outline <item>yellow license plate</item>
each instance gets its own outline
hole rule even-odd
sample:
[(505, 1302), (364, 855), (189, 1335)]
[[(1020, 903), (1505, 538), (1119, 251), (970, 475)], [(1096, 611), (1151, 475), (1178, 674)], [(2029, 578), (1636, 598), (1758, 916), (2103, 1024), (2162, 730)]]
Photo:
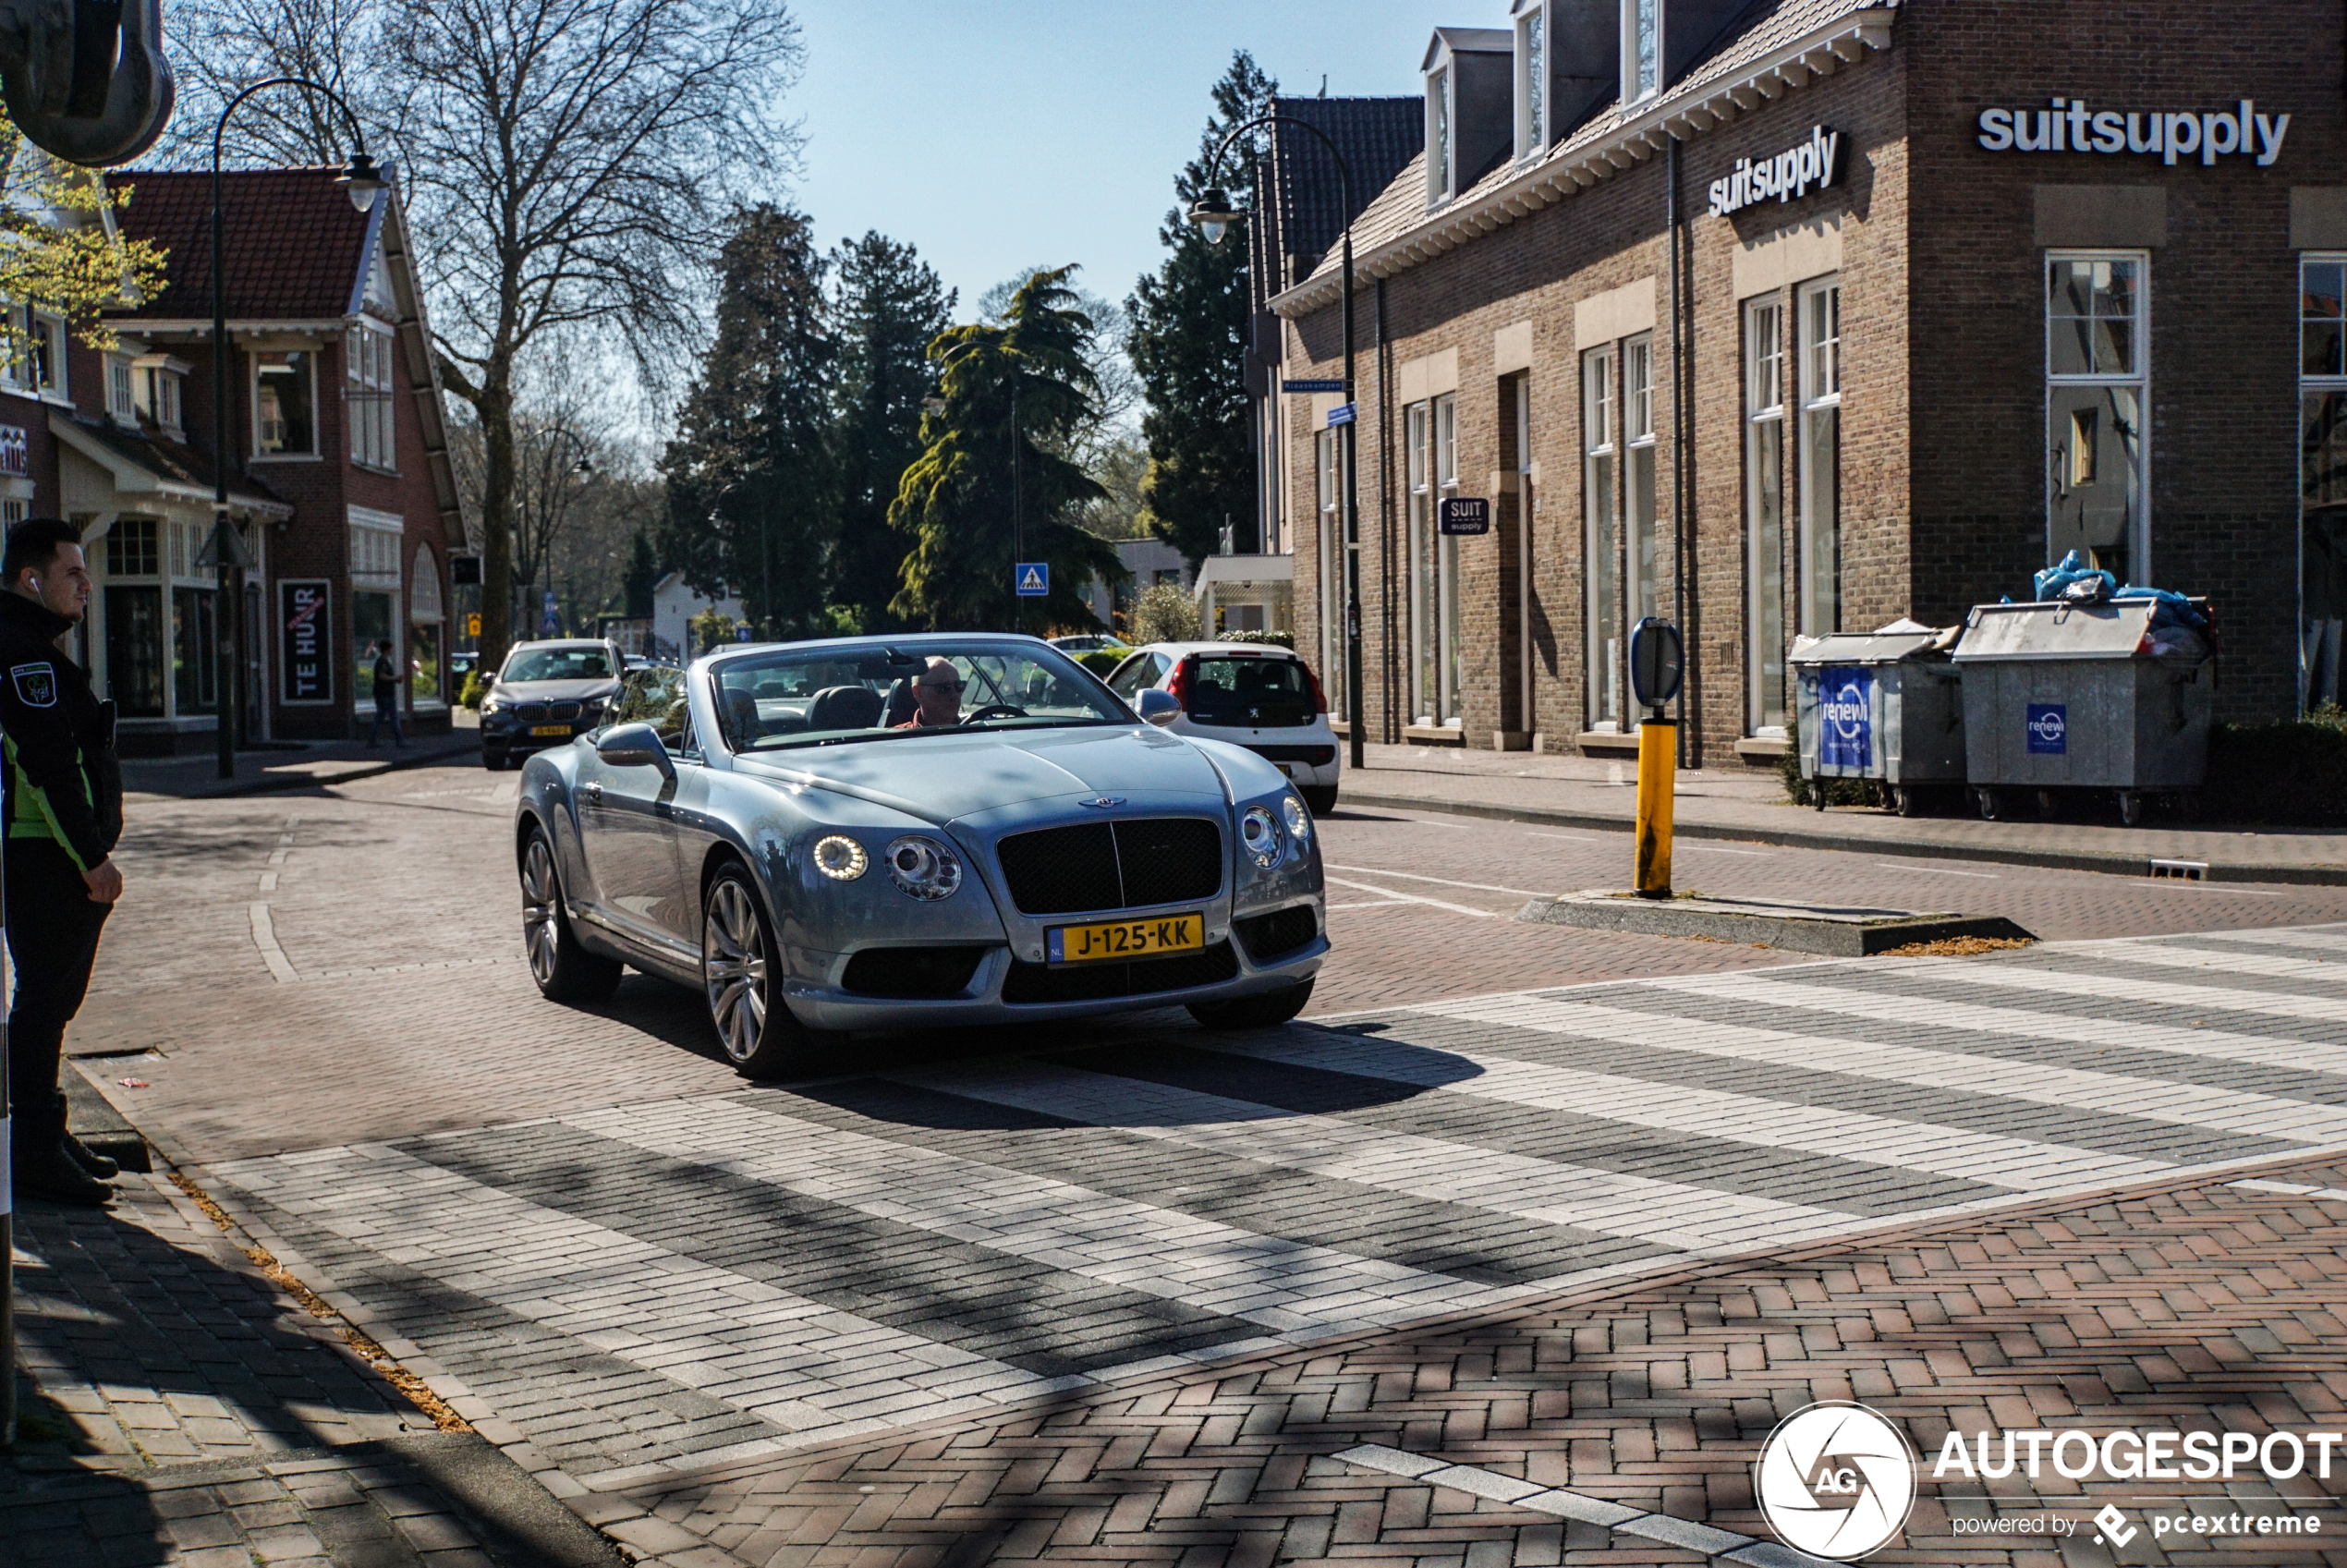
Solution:
[(1105, 922), (1046, 930), (1047, 954), (1050, 963), (1073, 965), (1123, 959), (1145, 958), (1204, 948), (1203, 918), (1199, 913), (1134, 920)]
[(532, 726), (529, 732), (532, 736), (567, 736), (571, 732), (571, 725), (558, 723), (556, 724), (543, 724)]

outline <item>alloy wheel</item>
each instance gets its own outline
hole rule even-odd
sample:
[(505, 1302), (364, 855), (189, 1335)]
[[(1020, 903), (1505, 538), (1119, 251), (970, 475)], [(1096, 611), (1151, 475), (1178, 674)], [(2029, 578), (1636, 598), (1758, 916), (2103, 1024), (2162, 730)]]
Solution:
[(760, 918), (745, 885), (730, 877), (721, 879), (712, 890), (704, 927), (704, 977), (711, 1015), (730, 1058), (738, 1063), (748, 1061), (758, 1050), (764, 1037), (768, 1008), (766, 955)]
[(533, 977), (541, 987), (552, 984), (559, 956), (557, 930), (559, 888), (549, 846), (542, 834), (532, 834), (524, 853), (521, 879), (524, 904), (523, 919), (526, 948)]

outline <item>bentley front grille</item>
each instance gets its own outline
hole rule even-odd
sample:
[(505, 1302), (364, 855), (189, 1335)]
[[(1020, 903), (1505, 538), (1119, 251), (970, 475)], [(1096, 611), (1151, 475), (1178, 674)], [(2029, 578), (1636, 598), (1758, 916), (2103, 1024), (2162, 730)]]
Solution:
[(1043, 916), (1153, 906), (1210, 899), (1222, 889), (1223, 852), (1218, 825), (1200, 819), (1173, 818), (1085, 823), (1010, 835), (998, 843), (998, 857), (1015, 905), (1024, 915)]

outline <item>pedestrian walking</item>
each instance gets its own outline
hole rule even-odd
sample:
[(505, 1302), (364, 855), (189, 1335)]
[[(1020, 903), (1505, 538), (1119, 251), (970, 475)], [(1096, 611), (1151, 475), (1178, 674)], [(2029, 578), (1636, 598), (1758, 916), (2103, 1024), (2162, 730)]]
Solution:
[(383, 725), (388, 720), (395, 748), (405, 748), (398, 711), (398, 689), (402, 674), (389, 649), (383, 645), (371, 642), (367, 650), (367, 658), (371, 663), (375, 713), (367, 742), (369, 748), (376, 747)]
[(116, 1165), (74, 1140), (67, 1129), (60, 1076), (64, 1035), (86, 993), (105, 919), (122, 891), (122, 877), (109, 857), (122, 830), (122, 786), (114, 741), (115, 704), (95, 699), (84, 668), (59, 650), (58, 639), (84, 619), (91, 584), (76, 527), (57, 518), (32, 518), (9, 529), (0, 564), (7, 592), (0, 592), (0, 747), (5, 747), (5, 845), (0, 846), (0, 894), (16, 986), (7, 1039), (15, 1192), (26, 1196), (90, 1206), (107, 1202)]

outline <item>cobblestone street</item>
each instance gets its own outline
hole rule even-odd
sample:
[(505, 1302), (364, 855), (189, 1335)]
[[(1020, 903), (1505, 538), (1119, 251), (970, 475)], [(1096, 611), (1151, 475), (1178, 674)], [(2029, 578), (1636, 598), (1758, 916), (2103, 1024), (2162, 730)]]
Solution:
[[(1325, 824), (1336, 954), (1306, 1020), (1278, 1030), (1215, 1034), (1175, 1013), (948, 1039), (857, 1038), (803, 1082), (749, 1088), (726, 1067), (693, 994), (637, 976), (596, 1010), (544, 1003), (520, 960), (510, 863), (511, 777), (434, 767), (276, 798), (136, 803), (125, 900), (70, 1048), (91, 1078), (252, 1240), (512, 1460), (632, 1552), (685, 1567), (1032, 1559), (1243, 1563), (1350, 1557), (1444, 1563), (1793, 1562), (1755, 1512), (1749, 1465), (1777, 1419), (1813, 1399), (1857, 1399), (1903, 1422), (1927, 1463), (1947, 1432), (2059, 1425), (2297, 1432), (2339, 1420), (2347, 1135), (2347, 889), (2184, 883), (1723, 843), (1681, 844), (1683, 886), (2006, 915), (2046, 942), (2018, 954), (1825, 962), (1732, 943), (1575, 930), (1510, 919), (1526, 897), (1626, 881), (1628, 837), (1364, 809)], [(1892, 1562), (2347, 1562), (2317, 1541), (2233, 1550), (2151, 1530), (2140, 1485), (1930, 1480)], [(2347, 1530), (2334, 1480), (2311, 1475), (2195, 1493)], [(1955, 1522), (2061, 1517), (2062, 1539), (1958, 1538)], [(2087, 1515), (2109, 1501), (2135, 1516), (2127, 1546), (2101, 1546)], [(114, 1408), (66, 1411), (93, 1448)], [(62, 1245), (34, 1214), (27, 1247)]]

